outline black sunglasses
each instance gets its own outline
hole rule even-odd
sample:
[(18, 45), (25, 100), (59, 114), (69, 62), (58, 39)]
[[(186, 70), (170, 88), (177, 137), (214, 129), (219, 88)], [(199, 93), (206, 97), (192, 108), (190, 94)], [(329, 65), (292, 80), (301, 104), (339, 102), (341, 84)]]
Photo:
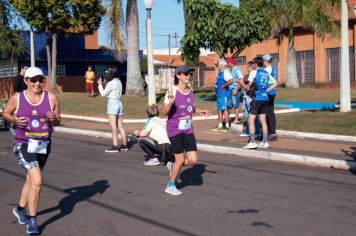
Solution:
[(34, 76), (36, 77), (29, 78), (29, 81), (32, 83), (37, 83), (38, 82), (42, 84), (43, 83), (44, 83), (45, 78), (41, 76)]

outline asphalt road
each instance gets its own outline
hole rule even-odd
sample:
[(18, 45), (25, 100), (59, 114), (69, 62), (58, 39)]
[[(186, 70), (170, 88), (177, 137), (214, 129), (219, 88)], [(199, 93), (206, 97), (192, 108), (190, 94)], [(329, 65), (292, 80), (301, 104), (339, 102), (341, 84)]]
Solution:
[[(44, 180), (38, 218), (44, 235), (215, 235), (231, 235), (254, 236), (258, 235), (305, 236), (313, 235), (317, 236), (356, 235), (356, 176), (349, 172), (315, 168), (257, 160), (246, 157), (240, 157), (199, 152), (199, 164), (191, 168), (186, 168), (181, 172), (179, 188), (184, 192), (182, 196), (172, 196), (164, 193), (164, 188), (168, 178), (168, 170), (163, 166), (149, 167), (143, 166), (143, 154), (135, 144), (129, 152), (114, 154), (104, 153), (104, 149), (111, 140), (60, 134), (54, 134), (52, 152), (44, 172)], [(0, 235), (25, 235), (25, 226), (17, 224), (11, 212), (12, 208), (17, 202), (23, 182), (24, 171), (17, 164), (11, 150), (11, 135), (7, 132), (0, 132)]]

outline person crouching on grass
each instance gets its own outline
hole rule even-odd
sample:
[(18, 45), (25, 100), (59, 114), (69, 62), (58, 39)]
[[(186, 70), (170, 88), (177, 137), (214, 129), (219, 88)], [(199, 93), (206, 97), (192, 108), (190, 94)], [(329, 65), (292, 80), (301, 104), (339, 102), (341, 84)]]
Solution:
[(210, 115), (210, 111), (196, 108), (193, 91), (188, 86), (191, 81), (190, 81), (192, 70), (185, 66), (176, 67), (174, 81), (175, 86), (169, 89), (168, 90), (165, 96), (164, 105), (161, 111), (162, 116), (168, 116), (167, 125), (167, 132), (175, 158), (174, 166), (171, 162), (167, 162), (167, 167), (170, 171), (170, 176), (169, 181), (165, 189), (165, 192), (172, 195), (179, 195), (183, 193), (176, 188), (175, 182), (182, 166), (194, 165), (198, 160), (196, 139), (195, 138), (192, 123), (192, 117), (194, 113), (207, 116)]
[[(100, 95), (107, 98), (107, 113), (112, 133), (112, 139), (113, 143), (111, 147), (105, 150), (105, 152), (112, 153), (123, 151), (128, 151), (127, 142), (126, 132), (123, 125), (123, 119), (124, 109), (120, 99), (122, 92), (122, 85), (120, 80), (117, 76), (117, 68), (111, 65), (105, 72), (104, 77), (105, 81), (100, 77), (97, 82), (98, 82), (98, 88)], [(122, 145), (118, 148), (118, 133), (120, 132), (122, 139)]]

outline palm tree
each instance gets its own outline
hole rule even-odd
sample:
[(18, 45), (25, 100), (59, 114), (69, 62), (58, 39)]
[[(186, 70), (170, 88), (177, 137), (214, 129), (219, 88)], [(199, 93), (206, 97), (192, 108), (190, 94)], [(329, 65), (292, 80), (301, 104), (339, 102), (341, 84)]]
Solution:
[[(137, 0), (127, 0), (126, 15), (127, 58), (127, 72), (126, 95), (136, 95), (143, 94), (143, 85), (141, 76), (139, 56), (139, 41), (138, 18), (138, 11)], [(125, 40), (123, 32), (124, 26), (124, 16), (122, 8), (122, 0), (109, 0), (110, 4), (108, 8), (108, 19), (109, 27), (111, 38), (118, 52), (119, 56), (121, 56), (124, 50), (125, 44)]]
[(296, 59), (296, 52), (294, 42), (294, 38), (296, 26), (316, 32), (322, 38), (330, 33), (335, 35), (338, 30), (338, 26), (333, 19), (326, 14), (326, 8), (334, 5), (336, 1), (334, 0), (265, 0), (267, 5), (269, 5), (269, 17), (273, 36), (277, 37), (277, 42), (280, 43), (284, 37), (288, 38), (287, 70), (286, 87), (299, 88), (299, 82), (297, 74)]

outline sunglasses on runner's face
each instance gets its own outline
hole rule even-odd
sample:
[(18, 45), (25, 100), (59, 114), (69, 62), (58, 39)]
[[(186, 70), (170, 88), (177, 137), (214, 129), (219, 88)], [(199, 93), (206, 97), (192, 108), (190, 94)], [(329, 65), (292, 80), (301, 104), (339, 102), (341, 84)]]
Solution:
[(181, 73), (179, 74), (184, 74), (186, 76), (191, 76), (193, 74), (189, 72), (183, 72), (185, 73)]
[(32, 83), (37, 83), (38, 82), (42, 84), (43, 83), (44, 83), (45, 78), (40, 76), (36, 76), (36, 77), (29, 78), (29, 81)]

